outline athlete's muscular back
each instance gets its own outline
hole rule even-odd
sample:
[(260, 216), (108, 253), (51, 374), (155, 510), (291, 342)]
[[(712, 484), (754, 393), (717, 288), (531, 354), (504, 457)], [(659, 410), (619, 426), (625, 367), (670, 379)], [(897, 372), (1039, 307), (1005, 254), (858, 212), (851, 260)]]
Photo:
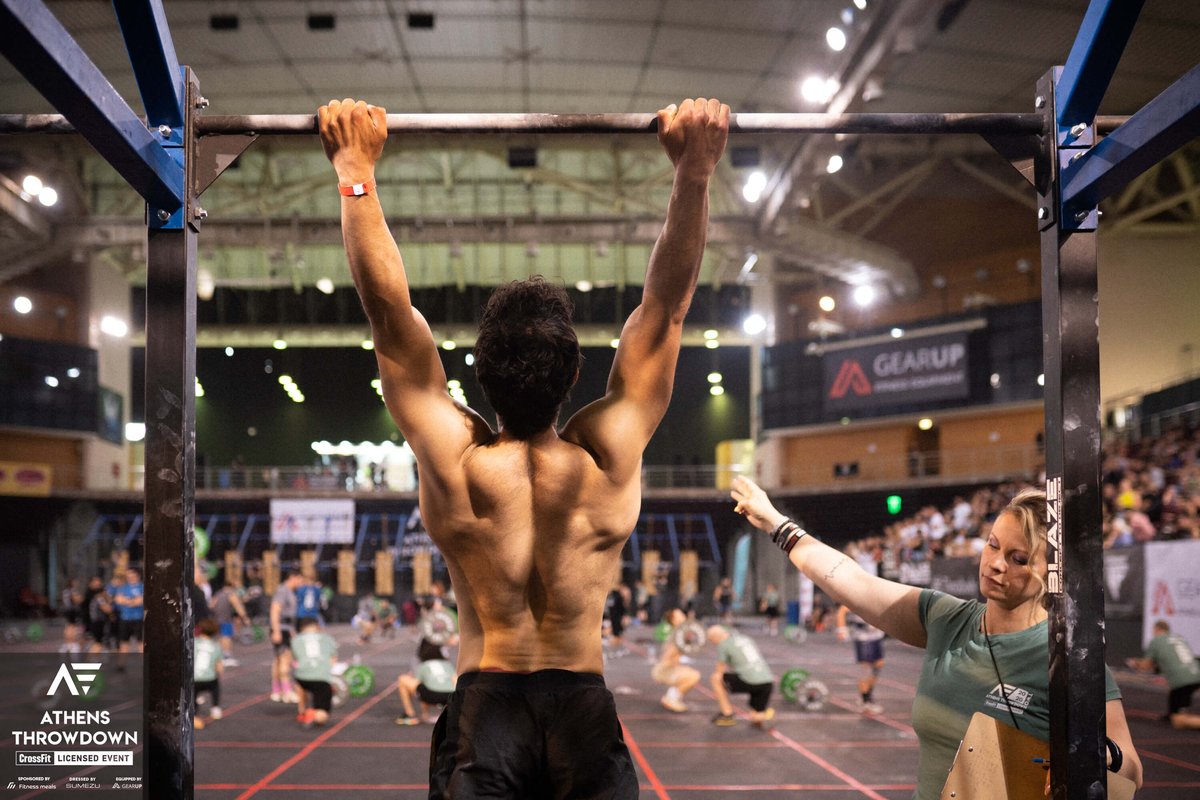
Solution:
[(468, 449), (462, 463), (462, 483), (438, 488), (422, 482), (421, 500), (431, 536), (447, 561), (458, 602), (461, 641), (458, 670), (495, 669), (523, 672), (549, 668), (602, 673), (600, 631), (605, 600), (617, 572), (621, 551), (635, 524), (640, 508), (640, 477), (636, 470), (622, 481), (601, 470), (590, 452), (549, 430), (531, 440), (520, 441), (503, 436)]
[[(558, 433), (554, 418), (569, 385), (553, 401), (550, 416), (527, 429), (507, 428), (501, 413), (499, 434), (473, 411), (452, 401), (446, 391), (446, 375), (429, 326), (412, 304), (402, 260), (374, 190), (374, 170), (387, 136), (385, 110), (358, 101), (333, 101), (317, 111), (322, 144), (343, 185), (359, 187), (342, 198), (342, 227), (348, 262), (370, 323), (385, 402), (419, 463), (421, 509), (429, 531), (446, 558), (460, 608), (460, 672), (481, 669), (528, 671), (551, 668), (601, 673), (600, 631), (604, 599), (616, 574), (618, 558), (640, 510), (640, 457), (665, 412), (671, 394), (684, 318), (693, 295), (703, 254), (708, 216), (708, 182), (723, 153), (728, 133), (729, 108), (714, 100), (687, 100), (658, 112), (658, 138), (675, 169), (665, 223), (647, 268), (642, 301), (623, 327), (605, 396), (578, 411)], [(537, 382), (554, 369), (541, 361), (527, 368), (522, 341), (571, 322), (547, 316), (537, 300), (518, 304), (500, 322), (516, 331), (494, 361), (477, 358), (476, 373), (498, 369), (505, 377), (492, 385), (492, 401), (512, 399), (503, 389), (514, 385), (533, 399), (550, 384)], [(517, 285), (516, 295), (533, 297), (535, 287)]]

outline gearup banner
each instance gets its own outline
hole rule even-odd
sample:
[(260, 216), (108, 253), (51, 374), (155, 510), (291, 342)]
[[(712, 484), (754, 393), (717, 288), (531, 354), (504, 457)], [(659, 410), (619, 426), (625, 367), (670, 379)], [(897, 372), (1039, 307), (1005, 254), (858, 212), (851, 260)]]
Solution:
[(824, 380), (824, 409), (828, 413), (873, 409), (911, 403), (967, 397), (969, 388), (967, 333), (957, 332), (892, 340), (884, 343), (826, 352), (822, 360)]
[(271, 499), (271, 544), (354, 544), (355, 502), (350, 499)]
[(1143, 631), (1143, 646), (1152, 638), (1152, 627), (1157, 620), (1164, 620), (1170, 625), (1172, 632), (1180, 635), (1195, 647), (1200, 647), (1200, 569), (1200, 541), (1188, 540), (1173, 542), (1150, 542), (1145, 545), (1145, 573)]
[(117, 654), (83, 654), (22, 652), (20, 644), (0, 650), (0, 689), (5, 699), (5, 737), (0, 740), (0, 797), (73, 797), (83, 790), (90, 798), (141, 798), (143, 794), (143, 664), (141, 655), (126, 653), (119, 664)]

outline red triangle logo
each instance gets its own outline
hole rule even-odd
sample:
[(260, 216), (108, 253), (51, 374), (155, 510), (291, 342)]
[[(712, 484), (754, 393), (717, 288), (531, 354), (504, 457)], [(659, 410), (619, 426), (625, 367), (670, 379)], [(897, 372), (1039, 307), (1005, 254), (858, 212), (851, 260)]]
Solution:
[(829, 394), (829, 398), (838, 399), (842, 398), (850, 391), (859, 396), (867, 396), (872, 394), (872, 386), (859, 362), (852, 359), (848, 359), (841, 365)]

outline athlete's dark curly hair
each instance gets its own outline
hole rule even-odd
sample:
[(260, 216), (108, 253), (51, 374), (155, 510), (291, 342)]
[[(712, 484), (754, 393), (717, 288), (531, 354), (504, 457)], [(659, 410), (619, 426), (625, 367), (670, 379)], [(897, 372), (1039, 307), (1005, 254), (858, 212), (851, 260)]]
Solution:
[(539, 275), (526, 280), (511, 282), (496, 288), (485, 306), (474, 350), (476, 376), (489, 402), (499, 417), (505, 430), (519, 439), (528, 439), (553, 424), (577, 377), (581, 359), (579, 344), (571, 322), (573, 303), (564, 289), (549, 283)]

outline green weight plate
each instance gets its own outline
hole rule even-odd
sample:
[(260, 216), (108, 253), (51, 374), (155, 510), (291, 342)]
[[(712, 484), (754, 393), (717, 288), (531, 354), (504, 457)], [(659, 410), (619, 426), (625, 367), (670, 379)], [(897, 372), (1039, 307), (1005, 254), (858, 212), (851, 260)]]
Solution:
[(660, 643), (665, 643), (670, 637), (674, 629), (670, 623), (664, 620), (657, 625), (654, 632), (654, 640)]
[(350, 697), (363, 697), (373, 690), (375, 683), (375, 675), (371, 668), (361, 665), (356, 665), (347, 669), (343, 677), (349, 689)]
[(805, 670), (797, 668), (793, 668), (786, 671), (781, 678), (779, 685), (781, 693), (789, 702), (797, 702), (802, 692), (802, 688), (809, 678), (809, 673)]

